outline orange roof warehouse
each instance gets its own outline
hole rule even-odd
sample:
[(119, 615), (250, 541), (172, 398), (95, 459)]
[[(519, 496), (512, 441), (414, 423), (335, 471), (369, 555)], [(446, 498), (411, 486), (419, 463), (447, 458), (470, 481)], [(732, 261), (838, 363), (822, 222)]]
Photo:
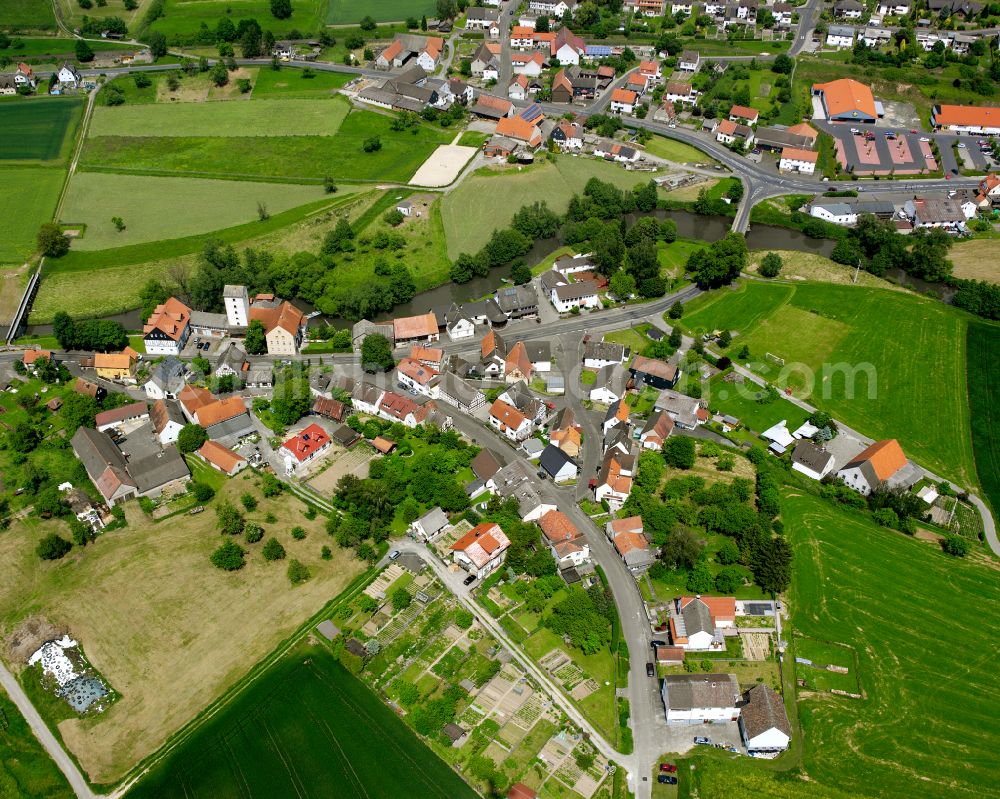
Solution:
[(820, 98), (827, 118), (831, 121), (839, 121), (869, 123), (875, 123), (879, 115), (879, 108), (869, 87), (853, 79), (840, 79), (812, 86), (812, 95)]
[(986, 135), (1000, 134), (1000, 107), (986, 106), (982, 107), (957, 105), (935, 105), (932, 110), (931, 119), (932, 125), (937, 129), (944, 129), (958, 133), (968, 133)]

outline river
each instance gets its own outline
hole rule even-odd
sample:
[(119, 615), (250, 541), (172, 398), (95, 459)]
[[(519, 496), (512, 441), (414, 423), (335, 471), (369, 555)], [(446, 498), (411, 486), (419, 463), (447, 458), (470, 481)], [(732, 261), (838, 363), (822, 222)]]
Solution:
[[(426, 313), (428, 309), (445, 310), (453, 303), (461, 303), (480, 298), (495, 291), (502, 279), (509, 279), (512, 266), (494, 268), (488, 276), (474, 279), (464, 284), (446, 283), (418, 294), (409, 302), (396, 306), (389, 312), (380, 315), (373, 321), (383, 321), (398, 317)], [(832, 240), (810, 238), (798, 231), (776, 226), (758, 224), (752, 226), (746, 237), (749, 250), (795, 250), (829, 256), (836, 244)], [(651, 213), (660, 219), (673, 219), (677, 225), (678, 237), (708, 243), (718, 240), (731, 230), (732, 220), (727, 217), (698, 215), (684, 211), (667, 211), (659, 210)], [(537, 264), (563, 245), (558, 237), (537, 240), (524, 259), (528, 264)], [(103, 318), (119, 322), (128, 330), (142, 330), (143, 321), (137, 309)], [(352, 322), (344, 317), (320, 317), (310, 320), (310, 324), (326, 323), (339, 328), (351, 326)], [(52, 335), (51, 324), (28, 325), (25, 335)], [(310, 304), (297, 299), (294, 304), (307, 314), (314, 310)], [(641, 214), (629, 215), (627, 221), (631, 225)]]

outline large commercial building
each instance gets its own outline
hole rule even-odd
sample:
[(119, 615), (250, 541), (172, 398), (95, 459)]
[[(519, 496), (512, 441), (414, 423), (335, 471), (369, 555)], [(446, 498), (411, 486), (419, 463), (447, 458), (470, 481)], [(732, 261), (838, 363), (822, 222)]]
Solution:
[(958, 105), (935, 105), (932, 110), (931, 119), (933, 127), (959, 133), (965, 133), (983, 135), (991, 135), (1000, 134), (1000, 107), (986, 106), (982, 107)]
[(812, 95), (819, 98), (826, 118), (832, 121), (839, 121), (865, 123), (875, 123), (880, 115), (878, 106), (869, 87), (853, 79), (839, 79), (825, 83), (812, 85)]

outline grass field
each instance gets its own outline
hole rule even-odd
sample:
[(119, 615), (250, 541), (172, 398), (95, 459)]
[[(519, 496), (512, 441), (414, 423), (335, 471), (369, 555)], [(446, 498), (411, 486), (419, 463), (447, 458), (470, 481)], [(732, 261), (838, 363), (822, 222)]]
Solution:
[(1000, 515), (1000, 378), (996, 366), (997, 357), (1000, 352), (1000, 327), (980, 322), (969, 322), (967, 332), (968, 372), (968, 392), (972, 422), (972, 439), (976, 465), (986, 501), (992, 506), (994, 516)]
[(37, 98), (33, 99), (0, 103), (0, 128), (3, 132), (0, 142), (0, 161), (14, 160), (25, 161), (51, 161), (64, 156), (70, 145), (71, 132), (79, 121), (83, 104), (78, 98)]
[(0, 29), (13, 31), (30, 29), (45, 30), (55, 29), (56, 23), (52, 4), (50, 0), (0, 0)]
[[(279, 178), (318, 183), (325, 174), (346, 181), (407, 181), (438, 145), (448, 143), (454, 133), (421, 125), (405, 132), (391, 131), (391, 117), (367, 111), (353, 111), (344, 119), (337, 136), (197, 137), (135, 137), (113, 136), (87, 138), (82, 157), (82, 165), (132, 173), (208, 177)], [(362, 142), (372, 136), (379, 136), (382, 149), (371, 153), (363, 153)], [(310, 107), (319, 105), (305, 101)]]
[(971, 239), (958, 242), (950, 249), (949, 256), (954, 265), (953, 274), (957, 277), (968, 279), (982, 280), (996, 284), (1000, 284), (1000, 268), (995, 257), (997, 246), (996, 240), (986, 239)]
[(254, 18), (258, 20), (262, 28), (270, 30), (279, 39), (286, 37), (288, 32), (294, 29), (310, 33), (319, 30), (323, 22), (324, 0), (295, 0), (292, 5), (294, 14), (287, 20), (278, 20), (271, 15), (269, 0), (167, 0), (164, 14), (151, 25), (149, 30), (162, 32), (169, 40), (195, 43), (201, 24), (205, 23), (213, 31), (220, 18), (230, 15), (234, 22), (246, 18)]
[(61, 773), (33, 734), (24, 718), (5, 692), (0, 689), (0, 797), (35, 797), (47, 799), (69, 799), (75, 795)]
[(0, 263), (22, 262), (36, 249), (35, 236), (39, 227), (44, 222), (51, 221), (65, 177), (65, 171), (57, 167), (26, 166), (22, 167), (0, 167), (0, 218), (9, 221), (0, 227)]
[(270, 99), (247, 102), (215, 102), (103, 106), (96, 108), (88, 130), (88, 138), (113, 136), (130, 137), (250, 137), (273, 136), (335, 136), (350, 109), (349, 103), (342, 97), (327, 103), (298, 99)]
[[(783, 264), (780, 276), (782, 280), (799, 280), (874, 287), (899, 291), (905, 291), (902, 287), (863, 271), (859, 273), (855, 284), (855, 270), (836, 263), (830, 259), (817, 254), (793, 250), (774, 250), (782, 258)], [(756, 274), (763, 258), (769, 251), (760, 250), (751, 253), (747, 272)]]
[[(75, 47), (73, 39), (48, 37), (38, 38), (23, 38), (19, 37), (13, 41), (21, 43), (2, 51), (2, 55), (9, 57), (13, 60), (21, 59), (40, 60), (51, 60), (64, 59), (75, 60)], [(130, 53), (135, 51), (136, 46), (107, 41), (88, 41), (90, 48), (96, 53), (106, 53), (116, 51)], [(4, 5), (0, 1), (0, 8)]]
[[(71, 181), (62, 212), (63, 222), (87, 224), (85, 235), (73, 243), (74, 250), (94, 250), (196, 235), (253, 221), (258, 219), (258, 202), (264, 203), (269, 213), (278, 213), (322, 199), (324, 195), (322, 187), (299, 184), (258, 183), (190, 178), (167, 178), (80, 172)], [(121, 217), (127, 226), (120, 234), (110, 220), (116, 216)]]
[[(104, 783), (118, 778), (226, 690), (300, 624), (342, 590), (364, 567), (349, 551), (336, 549), (332, 561), (320, 560), (320, 544), (328, 542), (321, 519), (307, 520), (301, 502), (284, 495), (274, 499), (261, 499), (250, 520), (261, 521), (268, 535), (277, 536), (288, 552), (311, 568), (313, 579), (292, 589), (282, 564), (266, 564), (257, 545), (250, 545), (246, 568), (236, 573), (222, 573), (210, 564), (209, 555), (220, 541), (212, 506), (199, 516), (178, 515), (154, 525), (134, 504), (128, 507), (129, 528), (106, 534), (85, 550), (75, 550), (63, 561), (41, 564), (34, 552), (34, 543), (42, 533), (66, 526), (63, 522), (30, 520), (16, 524), (0, 538), (0, 580), (6, 588), (0, 612), (0, 628), (4, 637), (28, 616), (37, 615), (66, 628), (82, 643), (93, 665), (123, 697), (97, 720), (64, 719), (58, 726), (64, 740), (94, 782)], [(227, 483), (221, 493), (234, 499), (254, 485), (241, 477)], [(303, 541), (293, 540), (286, 530), (293, 524), (303, 526), (310, 535)], [(272, 512), (283, 521), (271, 526), (263, 518)]]
[(437, 15), (434, 0), (383, 0), (376, 2), (369, 0), (362, 2), (351, 2), (351, 0), (329, 0), (326, 15), (326, 23), (332, 25), (341, 25), (359, 22), (364, 16), (370, 16), (379, 22), (404, 21), (411, 16), (419, 19), (423, 14), (429, 17)]
[(860, 681), (867, 698), (859, 702), (835, 698), (800, 698), (800, 717), (804, 730), (804, 770), (820, 785), (839, 786), (852, 794), (874, 796), (976, 797), (1000, 795), (1000, 786), (994, 778), (994, 754), (1000, 742), (1000, 703), (992, 686), (996, 677), (990, 636), (999, 621), (1000, 573), (983, 563), (949, 558), (935, 546), (877, 526), (859, 515), (847, 514), (816, 497), (793, 495), (785, 499), (783, 516), (795, 554), (792, 590), (793, 628), (808, 637), (850, 645), (858, 652)]
[(252, 93), (252, 98), (309, 98), (324, 97), (340, 88), (355, 77), (350, 74), (344, 73), (316, 72), (312, 78), (303, 78), (303, 70), (291, 69), (275, 70), (267, 68), (259, 70), (255, 80)]
[[(732, 346), (748, 345), (754, 360), (762, 362), (767, 351), (787, 360), (781, 375), (773, 363), (764, 376), (780, 385), (792, 387), (796, 395), (836, 415), (839, 419), (871, 436), (897, 438), (910, 457), (944, 475), (973, 487), (977, 483), (972, 451), (968, 404), (965, 393), (966, 356), (964, 343), (967, 316), (933, 300), (897, 292), (849, 286), (749, 282), (738, 291), (723, 289), (695, 302), (698, 310), (684, 315), (683, 324), (691, 330), (729, 329), (738, 332)], [(840, 369), (858, 369), (856, 378), (849, 381)], [(876, 374), (869, 387), (866, 374)]]
[(345, 670), (325, 647), (304, 645), (293, 650), (209, 722), (127, 795), (133, 799), (208, 796), (224, 799), (246, 796), (252, 785), (252, 794), (271, 797), (326, 796), (342, 799), (388, 799), (410, 795), (435, 799), (471, 799), (477, 794), (405, 726), (364, 684)]
[(646, 143), (645, 148), (652, 155), (671, 161), (679, 163), (697, 163), (712, 164), (717, 163), (708, 154), (694, 147), (678, 141), (654, 135), (650, 141)]
[[(606, 162), (583, 157), (559, 156), (554, 163), (543, 162), (524, 169), (506, 168), (501, 172), (485, 169), (464, 180), (458, 188), (446, 195), (442, 203), (442, 216), (448, 243), (448, 256), (455, 259), (462, 252), (474, 253), (488, 240), (494, 229), (506, 226), (522, 205), (543, 200), (558, 213), (564, 213), (573, 193), (581, 193), (587, 181), (593, 176), (623, 188), (631, 188), (652, 178), (650, 174), (636, 175)], [(481, 202), (484, 196), (504, 197), (502, 205)]]

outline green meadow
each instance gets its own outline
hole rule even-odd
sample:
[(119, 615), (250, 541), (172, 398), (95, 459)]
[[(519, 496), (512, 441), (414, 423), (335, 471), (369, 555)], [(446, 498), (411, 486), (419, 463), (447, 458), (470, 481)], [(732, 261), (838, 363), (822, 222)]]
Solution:
[(35, 237), (40, 225), (52, 220), (65, 177), (64, 169), (54, 167), (25, 166), (0, 166), (0, 219), (9, 221), (2, 226), (0, 237), (0, 263), (21, 263), (35, 251)]
[(968, 362), (968, 394), (972, 417), (972, 436), (976, 465), (986, 500), (992, 507), (994, 517), (1000, 516), (1000, 371), (997, 367), (997, 357), (1000, 352), (1000, 327), (982, 322), (970, 322), (967, 330)]
[(130, 799), (167, 799), (196, 796), (224, 799), (256, 795), (280, 799), (284, 797), (325, 796), (340, 799), (394, 799), (405, 796), (427, 799), (473, 799), (477, 794), (429, 748), (364, 684), (345, 670), (324, 647), (303, 645), (294, 649), (228, 705), (199, 728), (127, 794)]
[(203, 23), (213, 30), (220, 19), (228, 15), (236, 25), (240, 19), (253, 18), (259, 22), (262, 28), (271, 30), (277, 39), (285, 38), (290, 31), (297, 29), (307, 35), (319, 30), (323, 21), (326, 0), (293, 0), (293, 15), (288, 20), (278, 20), (271, 15), (269, 0), (166, 0), (163, 16), (154, 21), (148, 30), (162, 32), (169, 40), (187, 43), (196, 43), (199, 30)]
[(7, 694), (0, 690), (0, 797), (33, 797), (49, 799), (69, 799), (75, 795), (64, 777), (33, 734), (23, 716)]
[(56, 25), (52, 2), (48, 0), (0, 0), (0, 29), (4, 30), (17, 31), (29, 29), (42, 30), (48, 30), (55, 29)]
[(27, 161), (52, 161), (65, 156), (70, 148), (72, 137), (82, 111), (82, 101), (78, 98), (46, 98), (18, 98), (0, 102), (0, 130), (3, 134), (0, 138), (0, 162), (12, 160)]
[(332, 25), (340, 25), (358, 22), (367, 15), (379, 22), (405, 21), (410, 16), (420, 19), (424, 14), (429, 17), (436, 16), (436, 6), (434, 0), (389, 0), (353, 2), (349, 0), (329, 0), (326, 15), (326, 23)]
[[(733, 353), (747, 344), (756, 368), (767, 379), (792, 388), (796, 396), (834, 414), (844, 422), (875, 438), (897, 438), (909, 456), (941, 474), (973, 487), (977, 483), (971, 436), (970, 414), (966, 391), (966, 315), (935, 300), (895, 291), (815, 283), (797, 285), (747, 282), (738, 290), (722, 289), (696, 301), (682, 322), (690, 331), (733, 330)], [(785, 369), (764, 360), (766, 352), (785, 359)], [(848, 378), (840, 368), (857, 369), (857, 378)]]

